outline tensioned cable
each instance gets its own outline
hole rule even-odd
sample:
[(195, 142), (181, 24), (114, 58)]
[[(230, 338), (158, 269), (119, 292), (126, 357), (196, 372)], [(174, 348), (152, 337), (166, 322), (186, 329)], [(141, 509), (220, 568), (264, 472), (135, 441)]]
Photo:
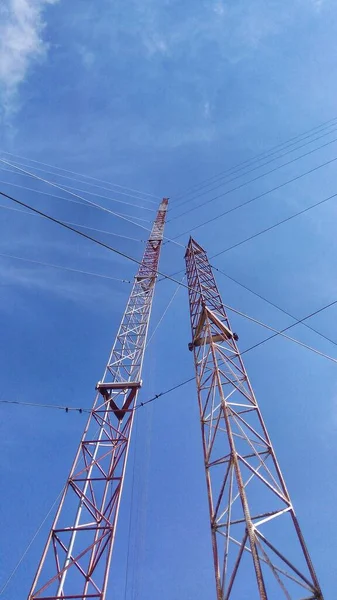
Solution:
[(227, 195), (232, 192), (237, 190), (268, 175), (305, 157), (312, 154), (317, 151), (334, 143), (337, 142), (337, 137), (325, 144), (310, 151), (293, 159), (274, 168), (254, 178), (242, 183), (241, 184), (222, 193), (208, 200), (197, 206), (192, 207), (179, 215), (173, 216), (170, 221), (183, 216), (189, 213), (214, 201)]
[(67, 188), (49, 180), (43, 178), (29, 171), (23, 169), (0, 158), (0, 162), (8, 165), (19, 171), (28, 175), (32, 178), (52, 186), (65, 192), (83, 201), (81, 204), (85, 203), (94, 207), (98, 209), (123, 219), (134, 224), (133, 221), (128, 219), (127, 216), (123, 216), (119, 213), (117, 213), (108, 208), (101, 205), (86, 198), (67, 189)]
[[(209, 193), (214, 190), (227, 184), (234, 180), (241, 178), (247, 175), (256, 170), (260, 169), (269, 164), (276, 161), (293, 152), (295, 152), (315, 142), (316, 141), (334, 133), (337, 129), (333, 129), (313, 139), (284, 153), (279, 155), (264, 163), (256, 166), (254, 168), (244, 172), (231, 179), (227, 178), (241, 171), (243, 169), (239, 169), (230, 174), (222, 176), (208, 185), (212, 185), (217, 182), (225, 179), (222, 183), (212, 188), (206, 190), (197, 195), (194, 195), (193, 200), (204, 195)], [(175, 203), (175, 207), (180, 207), (184, 204), (191, 201), (191, 199), (187, 199), (185, 202), (181, 202), (178, 206)], [(266, 156), (265, 158), (269, 158), (278, 152), (278, 151)], [(303, 138), (302, 142), (308, 138)], [(284, 149), (289, 148), (289, 146), (284, 148)], [(198, 188), (194, 191), (199, 191)], [(202, 187), (208, 187), (207, 185)], [(291, 146), (295, 144), (291, 144)]]
[[(96, 206), (80, 196), (74, 194), (68, 191), (68, 193), (78, 197), (84, 201), (75, 200), (72, 198), (66, 198), (62, 196), (45, 191), (32, 188), (4, 180), (0, 180), (0, 183), (33, 192), (33, 193), (51, 197), (59, 199), (69, 203), (76, 204), (88, 208), (92, 207), (104, 210), (104, 207), (98, 204)], [(112, 214), (122, 217), (131, 217), (135, 220), (144, 222), (148, 222), (148, 219), (123, 213), (114, 213)], [(58, 187), (57, 185), (53, 187)], [(59, 188), (62, 190), (64, 188)]]
[[(280, 335), (298, 343), (302, 346), (307, 346), (294, 338), (290, 338), (287, 336), (283, 335), (285, 331), (299, 324), (303, 324), (305, 320), (309, 319), (337, 304), (337, 300), (335, 300), (298, 320), (296, 322), (281, 330), (277, 330), (263, 324), (257, 320), (253, 319), (256, 323), (274, 331), (273, 335), (266, 338), (239, 353), (239, 357), (249, 352)], [(64, 410), (67, 412), (73, 411), (78, 412), (90, 412), (91, 409), (79, 408), (69, 408), (71, 407), (34, 403), (29, 403), (18, 401), (0, 400), (0, 404), (12, 404), (42, 408), (53, 408), (59, 410)], [(189, 378), (160, 393), (156, 394), (148, 400), (139, 403), (134, 409), (135, 411), (142, 407), (143, 407), (166, 395), (195, 380), (195, 375)], [(230, 310), (232, 310), (232, 308), (222, 305)], [(241, 316), (247, 316), (242, 313)], [(335, 359), (331, 359), (335, 362), (337, 362)]]
[[(265, 302), (293, 319), (298, 320), (298, 317), (296, 317), (289, 312), (260, 294), (260, 293), (256, 292), (246, 285), (240, 282), (236, 279), (230, 276), (226, 273), (213, 265), (211, 265), (213, 269), (221, 274), (231, 281), (248, 291), (252, 294)], [(308, 324), (304, 322), (303, 325), (321, 337), (325, 339), (336, 346), (337, 346), (337, 342), (319, 331), (313, 327)]]
[[(24, 559), (49, 516), (55, 505), (59, 499), (63, 491), (63, 487), (58, 496), (32, 538), (24, 552), (0, 591), (0, 597), (4, 592), (8, 586)], [(0, 400), (0, 404), (23, 405), (21, 406), (44, 408), (62, 410), (67, 413), (71, 412), (86, 413), (90, 413), (92, 409), (77, 407), (72, 407), (53, 405), (16, 401)], [(164, 311), (147, 343), (146, 347), (149, 345), (164, 318), (176, 295), (178, 290), (180, 287), (178, 286)]]
[(82, 177), (88, 179), (99, 182), (126, 190), (134, 192), (141, 194), (145, 196), (149, 196), (157, 199), (155, 200), (160, 200), (160, 198), (155, 195), (135, 189), (124, 186), (106, 181), (92, 176), (86, 175), (69, 170), (46, 163), (29, 158), (18, 155), (2, 150), (2, 153), (6, 155), (12, 156), (21, 160), (32, 162), (59, 170)]
[(2, 587), (0, 591), (0, 596), (2, 596), (5, 591), (13, 578), (17, 571), (30, 549), (36, 538), (49, 517), (55, 506), (59, 500), (63, 492), (63, 487), (55, 500), (33, 536), (25, 550), (14, 568)]
[[(337, 304), (337, 300), (336, 300), (328, 304), (313, 312), (301, 319), (280, 331), (275, 333), (271, 336), (270, 336), (239, 353), (239, 357), (247, 353), (262, 345), (268, 341), (284, 333), (288, 329), (292, 328), (298, 324), (304, 324), (304, 321), (311, 318), (313, 316), (324, 311), (332, 306)], [(153, 397), (148, 400), (144, 402), (139, 404), (135, 409), (136, 410), (148, 404), (153, 402), (162, 397), (178, 389), (195, 380), (195, 375), (187, 379), (164, 391), (154, 395)]]
[[(82, 232), (47, 214), (0, 191), (0, 195), (4, 196), (16, 203), (43, 216), (48, 220), (53, 222), (80, 235), (80, 236), (93, 242), (100, 246), (105, 248), (141, 266), (142, 262), (112, 247), (105, 243)], [(228, 305), (224, 304), (223, 306), (229, 310), (243, 317), (272, 331), (277, 332), (284, 337), (306, 348), (319, 355), (324, 357), (337, 364), (337, 359), (323, 353), (316, 349), (293, 338), (292, 338), (272, 327)], [(190, 289), (188, 285), (158, 270), (157, 273), (158, 274), (188, 289)]]
[(135, 424), (135, 431), (133, 437), (135, 441), (133, 449), (133, 463), (132, 467), (131, 490), (131, 496), (129, 513), (128, 534), (128, 541), (127, 554), (125, 574), (124, 593), (124, 600), (126, 600), (128, 587), (128, 577), (130, 556), (130, 552), (131, 546), (130, 542), (131, 536), (131, 532), (132, 518), (134, 514), (134, 503), (135, 485), (136, 463), (136, 452), (138, 436), (138, 419), (136, 419)]
[[(113, 232), (108, 231), (95, 228), (72, 222), (64, 221), (64, 223), (85, 229), (112, 236), (121, 238), (129, 241), (133, 241), (139, 243), (144, 243), (145, 240), (124, 235)], [(34, 213), (18, 209), (14, 207), (0, 205), (0, 209), (8, 210), (18, 212), (24, 215), (29, 216), (42, 217)]]
[[(247, 353), (260, 346), (279, 335), (286, 338), (306, 346), (294, 338), (290, 338), (284, 335), (284, 332), (291, 328), (295, 327), (296, 325), (304, 323), (304, 321), (311, 318), (337, 304), (337, 300), (335, 300), (313, 312), (285, 328), (279, 331), (268, 326), (265, 327), (274, 331), (273, 335), (266, 338), (239, 353), (239, 357)], [(143, 407), (166, 395), (195, 380), (195, 375), (189, 378), (160, 393), (156, 394), (148, 400), (139, 403), (134, 409), (135, 411), (142, 407)], [(54, 408), (60, 410), (83, 412), (90, 412), (90, 409), (78, 408), (69, 408), (65, 406), (49, 405), (34, 403), (28, 403), (17, 401), (0, 400), (0, 403), (21, 405), (26, 406), (31, 406), (43, 408)], [(259, 325), (266, 326), (255, 319), (251, 319)], [(240, 316), (246, 316), (242, 312)], [(223, 306), (231, 310), (230, 307)], [(337, 362), (335, 359), (331, 359), (335, 362)]]
[(73, 268), (67, 267), (61, 265), (57, 265), (46, 262), (39, 261), (22, 257), (8, 254), (4, 253), (0, 253), (0, 257), (12, 259), (26, 262), (39, 265), (50, 268), (50, 267), (55, 269), (62, 270), (74, 273), (77, 273), (85, 275), (97, 277), (118, 282), (128, 283), (128, 284), (132, 283), (130, 280), (111, 277), (110, 276), (93, 272), (89, 272)]
[(335, 300), (321, 308), (314, 311), (305, 317), (298, 320), (294, 323), (281, 330), (280, 332), (276, 332), (272, 335), (257, 343), (240, 353), (242, 355), (262, 345), (268, 341), (276, 337), (286, 331), (290, 329), (308, 319), (337, 304), (337, 300)]
[[(147, 231), (151, 231), (151, 229), (141, 225), (124, 216), (98, 204), (87, 199), (80, 195), (70, 191), (60, 185), (40, 177), (34, 174), (24, 170), (22, 168), (12, 165), (3, 159), (0, 159), (0, 162), (12, 166), (17, 169), (31, 175), (34, 178), (45, 183), (62, 190), (71, 195), (82, 200), (87, 204), (95, 207), (103, 211), (118, 217), (130, 223)], [(185, 247), (181, 244), (172, 239), (168, 238), (164, 236), (163, 240), (164, 239), (182, 247)], [(44, 214), (41, 211), (40, 214)]]
[(313, 168), (305, 172), (262, 193), (246, 201), (227, 210), (222, 213), (203, 222), (189, 229), (178, 235), (174, 236), (174, 240), (184, 235), (202, 227), (206, 225), (243, 207), (248, 205), (265, 196), (284, 187), (289, 184), (302, 178), (324, 167), (337, 161), (337, 156), (332, 159)]
[[(332, 195), (280, 221), (254, 234), (219, 252), (211, 256), (210, 260), (244, 244), (249, 241), (256, 238), (265, 233), (272, 230), (285, 223), (309, 211), (318, 206), (323, 204), (332, 199), (337, 197), (337, 193)], [(209, 264), (212, 268), (244, 289), (248, 291), (295, 320), (298, 319), (288, 311), (287, 311), (278, 305), (270, 301), (261, 294), (258, 293), (249, 287), (230, 276), (218, 267), (213, 264)], [(336, 342), (316, 329), (304, 323), (306, 327), (333, 344), (337, 346)], [(184, 270), (180, 270), (172, 274), (172, 276), (178, 275)], [(162, 279), (158, 280), (162, 282)]]
[[(114, 202), (135, 208), (152, 212), (156, 212), (156, 209), (151, 207), (151, 208), (130, 202), (112, 197), (108, 197), (98, 193), (83, 189), (74, 187), (67, 184), (62, 184), (66, 190), (72, 190), (77, 191), (113, 202)], [(18, 175), (25, 177), (30, 177), (31, 179), (31, 174), (22, 173), (18, 173), (14, 170), (7, 169), (3, 167), (0, 167), (0, 170), (6, 173)], [(23, 166), (13, 162), (14, 168)], [(58, 183), (53, 181), (52, 183)], [(55, 176), (52, 172), (51, 174)]]
[[(81, 413), (86, 412), (91, 412), (91, 409), (87, 409), (76, 407), (71, 407), (52, 405), (35, 403), (31, 403), (16, 401), (0, 400), (0, 403), (5, 404), (23, 405), (24, 406), (63, 410), (66, 412), (77, 412)], [(27, 547), (11, 574), (9, 578), (8, 578), (0, 592), (0, 596), (1, 596), (11, 581), (20, 565), (24, 559), (30, 548), (50, 514), (63, 491), (63, 489), (58, 496), (39, 527)], [(146, 347), (149, 345), (171, 305), (181, 285), (178, 285), (175, 291), (157, 324), (148, 341)], [(29, 261), (33, 263), (38, 261)], [(52, 267), (56, 265), (48, 265)], [(66, 269), (70, 271), (74, 269)], [(37, 264), (43, 264), (42, 262)]]
[[(90, 201), (77, 194), (73, 194), (72, 190), (77, 190), (83, 194), (87, 194), (115, 202), (138, 209), (145, 210), (155, 211), (155, 209), (149, 208), (121, 200), (114, 198), (109, 198), (105, 196), (84, 190), (72, 187), (64, 184), (60, 185), (57, 181), (52, 181), (49, 179), (45, 179), (36, 174), (31, 171), (28, 171), (19, 166), (14, 163), (10, 163), (2, 158), (0, 158), (0, 162), (4, 164), (8, 165), (16, 171), (11, 171), (2, 167), (0, 169), (7, 173), (19, 175), (22, 177), (28, 177), (31, 179), (35, 179), (42, 182), (57, 188), (67, 193), (82, 199), (87, 202), (91, 202)], [(7, 185), (11, 185), (11, 181), (6, 181)], [(104, 208), (100, 204), (95, 205)]]
[[(320, 125), (308, 130), (289, 139), (281, 143), (274, 146), (263, 152), (256, 155), (251, 158), (232, 166), (227, 169), (222, 171), (217, 174), (198, 183), (191, 187), (184, 190), (178, 194), (173, 196), (176, 200), (185, 195), (191, 193), (202, 184), (215, 178), (225, 173), (228, 173), (234, 169), (236, 169), (240, 166), (242, 170), (248, 164), (258, 160), (263, 160), (265, 153), (267, 158), (270, 152), (274, 150), (278, 151), (285, 145), (296, 140), (306, 134), (314, 132), (318, 129), (331, 127), (332, 125), (327, 124), (332, 123), (335, 125), (334, 121), (336, 121), (337, 117), (334, 118), (325, 122)], [(296, 141), (293, 143), (297, 143)]]
[[(14, 400), (0, 400), (0, 404), (20, 405), (28, 407), (46, 408), (51, 409), (61, 410), (67, 412), (90, 413), (92, 409), (85, 408), (81, 407), (72, 407), (61, 405), (48, 404), (36, 403), (25, 402)], [(155, 327), (148, 341), (147, 340), (146, 348), (148, 347), (166, 315), (176, 296), (179, 289), (180, 289), (180, 285), (178, 285), (172, 296), (169, 301)]]
[[(27, 407), (42, 408), (61, 410), (67, 413), (76, 412), (81, 413), (90, 413), (92, 409), (77, 407), (71, 407), (51, 404), (33, 403), (26, 402), (15, 400), (7, 400), (1, 399), (0, 404), (15, 405)], [(158, 399), (163, 396), (168, 394), (191, 381), (195, 380), (195, 376), (190, 378), (165, 391), (155, 395), (149, 399), (143, 402), (140, 402), (133, 410), (135, 411), (144, 406)]]
[(181, 281), (182, 282), (179, 282), (172, 296), (163, 313), (152, 333), (146, 345), (146, 349), (150, 343), (159, 327), (165, 317), (175, 298), (178, 292), (181, 288), (181, 283), (183, 283), (185, 279), (186, 276), (184, 276)]
[[(243, 239), (228, 247), (223, 250), (218, 252), (210, 257), (210, 260), (219, 256), (248, 242), (298, 217), (323, 204), (336, 197), (337, 193), (335, 193), (330, 196), (323, 199), (277, 222)], [(230, 277), (213, 264), (209, 265), (227, 277)], [(171, 275), (174, 276), (180, 274), (184, 270), (182, 269), (175, 272)], [(231, 280), (236, 281), (232, 277)], [(238, 282), (235, 282), (241, 285), (243, 285)], [(250, 292), (253, 291), (248, 288)], [(261, 296), (262, 300), (264, 298)]]
[(210, 258), (212, 259), (221, 255), (229, 251), (242, 245), (251, 240), (256, 238), (265, 233), (272, 230), (285, 223), (290, 221), (295, 218), (323, 204), (336, 197), (337, 193), (335, 193), (330, 196), (314, 204), (309, 206), (286, 218), (281, 220), (274, 224), (250, 236), (215, 254)]
[[(147, 349), (152, 340), (165, 317), (173, 302), (178, 292), (182, 288), (178, 284), (165, 309), (157, 323), (148, 340), (146, 344), (146, 349)], [(126, 599), (129, 580), (128, 579), (128, 568), (130, 556), (130, 542), (131, 520), (131, 514), (133, 514), (133, 510), (130, 510), (129, 528), (128, 537), (128, 546), (127, 559), (126, 574), (125, 585), (124, 600)], [(132, 480), (131, 505), (133, 505), (134, 489), (135, 467), (135, 454), (134, 456), (133, 471)], [(137, 442), (138, 428), (136, 434), (136, 445), (137, 447)], [(185, 275), (182, 280), (184, 282)], [(137, 420), (136, 423), (137, 426)]]
[(0, 404), (19, 405), (29, 407), (45, 408), (65, 411), (66, 412), (90, 413), (92, 409), (77, 407), (71, 407), (51, 404), (33, 403), (14, 400), (4, 400), (0, 400)]
[[(0, 400), (0, 404), (21, 405), (29, 407), (33, 407), (53, 409), (60, 410), (67, 412), (90, 413), (92, 409), (85, 408), (81, 407), (73, 407), (61, 405), (48, 404), (36, 403), (25, 402), (14, 400)], [(178, 285), (164, 310), (155, 327), (148, 341), (147, 340), (146, 348), (148, 347), (165, 317), (177, 294), (180, 288), (180, 285)]]
[[(4, 592), (7, 588), (10, 582), (13, 578), (18, 569), (31, 547), (46, 521), (57, 503), (62, 495), (64, 490), (64, 485), (61, 490), (41, 523), (33, 536), (25, 550), (3, 586), (0, 591), (0, 596), (2, 596)], [(83, 460), (83, 456), (78, 460), (80, 464)], [(78, 409), (80, 413), (83, 412), (82, 409)], [(70, 409), (66, 409), (67, 413)], [(98, 432), (97, 430), (96, 436)], [(5, 401), (0, 401), (1, 402)]]
[[(194, 194), (201, 190), (205, 190), (201, 195), (207, 194), (212, 190), (204, 188), (209, 187), (215, 183), (222, 180), (226, 180), (231, 176), (237, 173), (240, 173), (239, 177), (242, 178), (249, 172), (243, 170), (247, 168), (247, 167), (266, 158), (273, 156), (281, 150), (281, 148), (270, 154), (266, 154), (266, 156), (254, 161), (249, 164), (238, 169), (234, 170), (229, 169), (230, 172), (225, 171), (227, 174), (217, 178), (212, 177), (214, 180), (202, 186), (197, 184), (194, 189), (184, 195), (181, 199), (186, 198), (186, 196)], [(311, 137), (312, 133), (311, 135), (307, 136), (301, 140), (292, 143), (282, 148), (284, 150), (307, 139)], [(304, 146), (300, 146), (286, 153), (287, 154), (295, 151)], [(268, 163), (263, 163), (255, 168), (260, 169)], [(328, 132), (324, 135), (328, 135), (337, 130), (333, 129)], [(274, 158), (275, 161), (285, 155), (279, 155)], [(175, 205), (177, 208), (183, 204), (175, 202)], [(223, 181), (221, 185), (224, 186), (229, 181)], [(315, 140), (310, 140), (307, 145), (313, 142)], [(192, 197), (188, 200), (191, 201)]]
[[(337, 364), (337, 359), (333, 358), (306, 344), (302, 342), (283, 333), (283, 332), (298, 324), (296, 322), (291, 325), (283, 330), (278, 330), (266, 324), (259, 320), (249, 316), (242, 312), (232, 308), (224, 305), (228, 310), (232, 310), (234, 312), (238, 315), (248, 319), (248, 320), (265, 328), (268, 330), (272, 331), (276, 334), (266, 339), (258, 344), (259, 345), (278, 335), (296, 343), (297, 344), (311, 351), (328, 359)], [(252, 347), (241, 353), (242, 354), (249, 351), (254, 348)], [(303, 321), (305, 319), (301, 319), (299, 323)], [(315, 314), (322, 311), (318, 310)], [(253, 346), (256, 347), (257, 345)]]
[[(15, 161), (11, 161), (12, 164), (18, 166), (31, 169), (52, 175), (54, 177), (59, 177), (80, 183), (85, 186), (89, 186), (116, 194), (123, 195), (129, 198), (131, 198), (156, 205), (155, 201), (150, 199), (137, 196), (114, 189), (109, 188), (88, 182), (81, 180), (77, 178), (64, 175), (36, 167), (33, 165), (28, 165)], [(62, 185), (69, 185), (68, 183), (66, 184), (62, 183)], [(8, 172), (14, 172), (9, 170), (8, 170)]]

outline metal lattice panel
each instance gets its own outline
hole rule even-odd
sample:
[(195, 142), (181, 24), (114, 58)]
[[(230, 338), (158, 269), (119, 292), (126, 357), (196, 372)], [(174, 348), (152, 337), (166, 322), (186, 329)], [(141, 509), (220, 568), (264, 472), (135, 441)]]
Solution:
[(303, 536), (258, 405), (236, 343), (237, 336), (231, 329), (206, 253), (194, 240), (190, 239), (186, 254), (192, 337), (189, 347), (193, 351), (200, 413), (216, 582), (217, 600), (267, 600), (322, 600), (323, 596), (306, 547)]

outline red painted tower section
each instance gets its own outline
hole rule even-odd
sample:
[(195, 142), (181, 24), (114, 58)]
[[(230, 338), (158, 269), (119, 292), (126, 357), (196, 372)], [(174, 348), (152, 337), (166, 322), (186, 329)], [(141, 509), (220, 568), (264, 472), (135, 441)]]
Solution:
[(236, 343), (237, 335), (233, 333), (205, 251), (191, 237), (185, 255), (187, 270), (192, 338), (189, 348), (193, 352), (200, 414), (215, 573), (217, 600), (323, 600), (323, 596), (269, 436)]
[(132, 428), (138, 392), (142, 384), (141, 374), (165, 222), (168, 200), (164, 199), (161, 203), (132, 289), (102, 381), (96, 385), (97, 394), (72, 467), (27, 600), (106, 600), (109, 573)]

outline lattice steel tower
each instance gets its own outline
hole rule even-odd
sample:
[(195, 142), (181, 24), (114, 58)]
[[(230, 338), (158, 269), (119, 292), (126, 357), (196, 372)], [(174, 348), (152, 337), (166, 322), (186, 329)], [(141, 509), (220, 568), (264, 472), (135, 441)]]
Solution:
[(53, 523), (28, 599), (33, 600), (59, 600), (90, 599), (105, 600), (119, 508), (138, 391), (141, 386), (141, 372), (164, 229), (168, 200), (164, 199), (161, 203), (140, 265), (102, 381), (96, 385), (97, 394)]
[(217, 600), (322, 600), (323, 596), (277, 460), (236, 343), (237, 335), (232, 332), (205, 250), (191, 238), (185, 255), (188, 279), (192, 338), (189, 348), (193, 350), (199, 403), (215, 572)]

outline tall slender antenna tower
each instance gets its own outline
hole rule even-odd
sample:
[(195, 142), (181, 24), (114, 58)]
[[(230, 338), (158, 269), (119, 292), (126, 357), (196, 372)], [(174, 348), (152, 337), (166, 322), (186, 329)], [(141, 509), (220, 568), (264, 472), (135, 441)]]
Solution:
[(164, 198), (160, 205), (117, 335), (102, 381), (96, 385), (97, 394), (72, 467), (27, 600), (62, 600), (89, 599), (106, 600), (109, 572), (127, 460), (129, 446), (138, 392), (142, 384), (141, 374), (165, 222), (168, 200)]
[(236, 343), (237, 335), (233, 333), (206, 254), (202, 247), (191, 238), (185, 256), (187, 269), (192, 337), (189, 349), (193, 352), (200, 414), (215, 573), (217, 600), (282, 600), (323, 600), (322, 593), (269, 436)]

